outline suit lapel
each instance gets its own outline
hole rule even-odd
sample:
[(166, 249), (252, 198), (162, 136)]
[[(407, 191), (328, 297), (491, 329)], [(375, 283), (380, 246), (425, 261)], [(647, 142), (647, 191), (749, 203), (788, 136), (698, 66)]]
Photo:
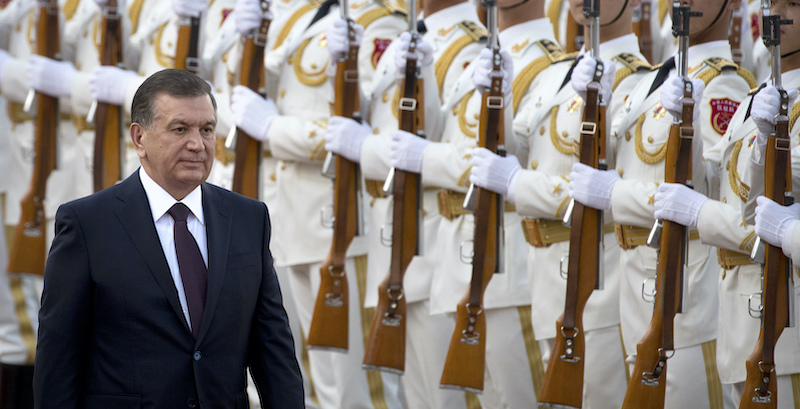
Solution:
[(137, 173), (136, 172), (120, 184), (120, 190), (117, 196), (121, 202), (114, 211), (168, 300), (174, 311), (178, 315), (186, 330), (190, 332), (181, 308), (176, 289), (162, 248), (155, 227), (146, 194)]
[(208, 280), (207, 297), (197, 342), (198, 346), (202, 341), (211, 323), (220, 295), (225, 276), (231, 228), (231, 218), (228, 210), (225, 205), (223, 197), (215, 189), (204, 183), (202, 187), (203, 203), (208, 241)]

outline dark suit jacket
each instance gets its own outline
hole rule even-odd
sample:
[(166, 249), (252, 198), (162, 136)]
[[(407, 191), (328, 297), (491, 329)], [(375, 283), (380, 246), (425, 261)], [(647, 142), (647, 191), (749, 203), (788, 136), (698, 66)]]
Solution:
[(302, 382), (291, 335), (269, 249), (270, 231), (269, 217), (264, 204), (208, 184), (202, 184), (202, 196), (208, 240), (208, 294), (198, 338), (194, 338), (182, 314), (178, 296), (152, 218), (147, 197), (136, 172), (122, 183), (93, 195), (61, 206), (56, 215), (56, 233), (47, 262), (34, 377), (35, 406), (39, 409), (103, 408), (108, 409), (150, 408), (174, 409), (187, 407), (248, 409), (245, 370), (250, 367), (265, 408), (284, 409), (304, 408)]

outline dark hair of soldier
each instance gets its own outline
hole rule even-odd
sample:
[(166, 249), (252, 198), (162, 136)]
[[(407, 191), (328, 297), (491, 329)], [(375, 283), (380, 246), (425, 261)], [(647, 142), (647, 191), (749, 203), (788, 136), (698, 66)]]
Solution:
[(131, 108), (131, 117), (132, 123), (137, 123), (146, 129), (151, 129), (156, 117), (155, 102), (159, 95), (167, 95), (178, 98), (199, 97), (209, 95), (216, 114), (217, 106), (211, 88), (208, 83), (196, 75), (183, 70), (175, 69), (165, 69), (154, 74), (145, 80), (135, 93)]

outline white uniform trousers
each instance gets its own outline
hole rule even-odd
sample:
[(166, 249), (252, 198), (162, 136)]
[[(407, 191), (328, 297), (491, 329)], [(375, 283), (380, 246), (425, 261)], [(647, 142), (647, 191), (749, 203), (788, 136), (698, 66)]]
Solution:
[[(794, 374), (790, 375), (781, 375), (777, 376), (777, 391), (778, 389), (777, 406), (778, 409), (794, 409), (800, 407), (800, 374)], [(740, 382), (732, 385), (732, 400), (738, 405), (743, 394), (744, 382)]]
[(531, 322), (531, 306), (510, 307), (485, 310), (487, 326), (485, 383), (490, 384), (490, 389), (497, 392), (499, 399), (499, 406), (484, 405), (485, 409), (492, 407), (500, 409), (531, 408), (536, 406), (537, 402), (536, 396), (540, 389), (544, 374), (541, 350), (535, 338)]
[[(400, 379), (398, 375), (363, 370), (364, 339), (368, 334), (372, 318), (372, 309), (367, 310), (362, 319), (363, 294), (366, 280), (366, 255), (347, 259), (344, 268), (347, 274), (349, 294), (349, 348), (346, 353), (321, 350), (309, 350), (310, 375), (314, 386), (314, 392), (322, 409), (360, 409), (383, 408), (394, 409), (403, 407), (401, 393)], [(291, 295), (284, 294), (285, 298), (293, 297), (303, 334), (308, 334), (316, 298), (320, 282), (320, 272), (321, 262), (287, 267)]]
[(453, 320), (443, 314), (430, 315), (430, 303), (426, 300), (407, 304), (406, 360), (403, 384), (409, 409), (468, 409), (465, 392), (439, 388), (442, 373), (447, 352), (454, 327)]
[[(8, 254), (7, 250), (10, 243), (6, 243), (5, 239), (5, 235), (0, 235), (0, 362), (19, 365), (24, 364), (28, 355), (28, 349), (25, 342), (21, 336), (20, 327), (15, 309), (15, 300), (12, 294), (10, 283), (10, 278), (6, 273), (6, 268), (8, 264)], [(0, 221), (4, 218), (0, 213)]]
[[(587, 331), (585, 332), (586, 359), (584, 370), (583, 409), (603, 409), (620, 408), (623, 402), (628, 380), (620, 329), (618, 325)], [(554, 338), (539, 341), (542, 348), (542, 358), (545, 365), (549, 362), (550, 355), (554, 344)]]

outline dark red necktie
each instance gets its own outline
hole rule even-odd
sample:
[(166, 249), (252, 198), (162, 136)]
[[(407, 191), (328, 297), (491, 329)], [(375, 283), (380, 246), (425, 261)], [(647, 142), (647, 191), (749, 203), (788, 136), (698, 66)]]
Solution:
[(196, 241), (189, 231), (187, 225), (187, 218), (191, 211), (182, 203), (176, 203), (168, 212), (174, 220), (174, 239), (180, 275), (182, 279), (188, 307), (192, 330), (195, 338), (198, 336), (206, 297), (208, 273), (199, 248)]

